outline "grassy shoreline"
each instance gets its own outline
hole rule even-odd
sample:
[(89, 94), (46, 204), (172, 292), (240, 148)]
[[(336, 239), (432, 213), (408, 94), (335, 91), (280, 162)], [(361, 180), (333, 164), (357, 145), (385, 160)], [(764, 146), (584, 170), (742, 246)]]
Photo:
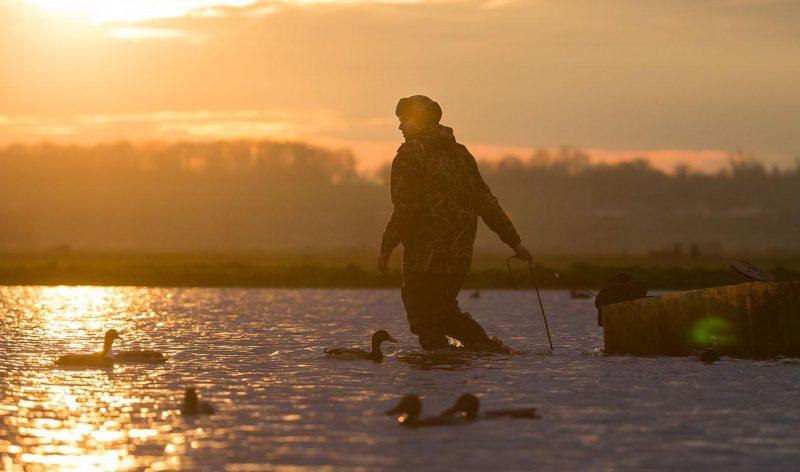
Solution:
[[(326, 256), (311, 254), (192, 254), (72, 253), (62, 254), (40, 253), (0, 253), (0, 285), (67, 285), (197, 287), (383, 288), (400, 286), (402, 279), (399, 269), (399, 253), (393, 259), (393, 271), (385, 276), (373, 268), (371, 254), (342, 251)], [(597, 288), (611, 275), (623, 271), (630, 272), (642, 280), (652, 289), (690, 289), (735, 283), (744, 280), (730, 269), (730, 261), (726, 259), (692, 260), (656, 260), (640, 257), (588, 256), (583, 257), (541, 256), (538, 262), (562, 274), (559, 280), (542, 271), (537, 271), (537, 282), (541, 288)], [(479, 254), (465, 283), (466, 288), (511, 289), (512, 285), (505, 264), (505, 255)], [(800, 280), (800, 257), (785, 256), (752, 258), (753, 262), (771, 271), (780, 280)], [(519, 262), (514, 264), (516, 281), (522, 287), (531, 287), (530, 277), (524, 264)]]

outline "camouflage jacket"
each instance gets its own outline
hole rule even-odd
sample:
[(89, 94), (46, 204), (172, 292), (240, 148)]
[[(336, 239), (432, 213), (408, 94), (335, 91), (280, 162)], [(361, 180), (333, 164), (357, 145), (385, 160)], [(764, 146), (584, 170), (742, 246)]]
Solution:
[(501, 240), (513, 248), (519, 243), (520, 239), (512, 223), (482, 178), (474, 158), (464, 145), (457, 143), (450, 128), (439, 125), (422, 132), (402, 145), (393, 161), (391, 173), (391, 194), (394, 210), (383, 234), (380, 253), (389, 253), (401, 242), (404, 248), (403, 272), (466, 273), (470, 268), (477, 227), (477, 217), (480, 216), (491, 230), (498, 234)]

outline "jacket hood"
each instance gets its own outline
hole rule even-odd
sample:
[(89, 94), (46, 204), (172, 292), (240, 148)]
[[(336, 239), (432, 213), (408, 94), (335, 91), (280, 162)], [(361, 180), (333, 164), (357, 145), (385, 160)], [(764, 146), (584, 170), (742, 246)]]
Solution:
[(450, 144), (456, 144), (456, 139), (452, 128), (440, 124), (436, 124), (425, 128), (412, 138), (425, 142), (444, 142)]

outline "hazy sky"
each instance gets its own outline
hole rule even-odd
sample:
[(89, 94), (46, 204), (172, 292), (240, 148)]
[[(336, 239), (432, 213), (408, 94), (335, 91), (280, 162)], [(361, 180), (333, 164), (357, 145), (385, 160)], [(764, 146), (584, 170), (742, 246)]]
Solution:
[(511, 149), (573, 145), (592, 150), (597, 157), (626, 156), (642, 153), (669, 161), (677, 155), (713, 163), (730, 150), (742, 149), (773, 161), (790, 162), (800, 151), (800, 0), (446, 0), (432, 1), (286, 0), (282, 1), (216, 0), (0, 0), (0, 143), (47, 140), (89, 142), (124, 138), (136, 140), (242, 137), (298, 138), (355, 148), (359, 155), (372, 161), (389, 159), (400, 141), (393, 112), (397, 98), (421, 92), (439, 101), (444, 109), (443, 122), (454, 127), (460, 140), (487, 155)]

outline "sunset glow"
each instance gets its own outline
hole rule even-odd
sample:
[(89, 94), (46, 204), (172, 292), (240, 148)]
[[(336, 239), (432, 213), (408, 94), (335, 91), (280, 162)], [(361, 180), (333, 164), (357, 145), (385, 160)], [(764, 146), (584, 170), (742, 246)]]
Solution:
[(87, 144), (125, 140), (133, 142), (209, 139), (289, 139), (349, 148), (370, 169), (390, 161), (401, 139), (392, 110), (399, 97), (422, 92), (442, 102), (444, 123), (455, 128), (457, 138), (488, 160), (505, 151), (575, 146), (588, 151), (597, 162), (617, 162), (645, 155), (661, 168), (672, 168), (675, 162), (690, 160), (697, 169), (716, 169), (729, 153), (740, 150), (783, 168), (792, 167), (800, 142), (793, 130), (799, 107), (796, 27), (790, 20), (799, 11), (796, 2), (716, 0), (698, 3), (691, 11), (674, 2), (625, 0), (614, 8), (597, 1), (409, 0), (16, 0), (0, 5), (5, 41), (16, 46), (0, 55), (0, 86), (13, 92), (0, 97), (0, 144), (49, 142)]
[(162, 18), (172, 18), (184, 16), (193, 11), (214, 7), (242, 7), (255, 3), (255, 0), (101, 0), (25, 0), (26, 2), (37, 5), (57, 13), (89, 19), (94, 23), (125, 22), (131, 23)]
[(800, 301), (800, 0), (0, 0), (0, 411), (0, 471), (146, 471), (521, 470), (781, 469), (800, 462), (798, 372)]

